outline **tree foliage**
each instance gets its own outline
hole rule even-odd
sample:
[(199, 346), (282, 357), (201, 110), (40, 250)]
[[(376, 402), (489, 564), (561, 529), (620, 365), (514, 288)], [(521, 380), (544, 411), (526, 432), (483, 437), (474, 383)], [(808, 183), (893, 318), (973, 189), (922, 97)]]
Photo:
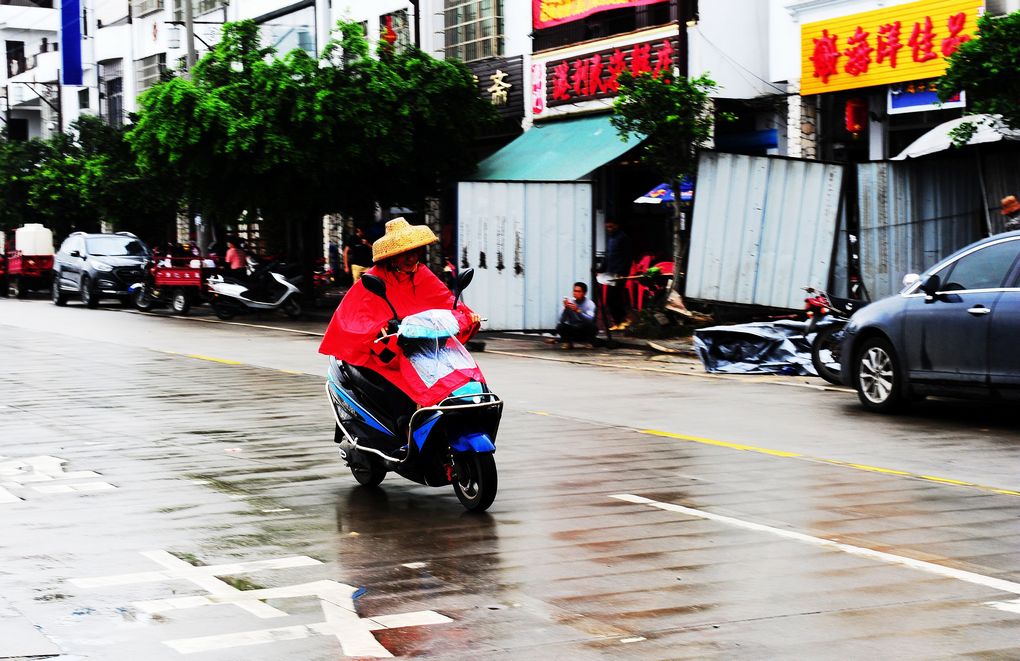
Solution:
[(174, 218), (176, 207), (176, 194), (167, 183), (142, 174), (138, 169), (121, 130), (110, 126), (97, 117), (85, 115), (72, 124), (70, 133), (57, 135), (48, 140), (6, 141), (0, 143), (0, 225), (7, 230), (31, 222), (43, 223), (61, 237), (75, 230), (97, 231), (103, 220), (117, 229), (149, 234), (156, 232)]
[(711, 138), (715, 122), (710, 95), (717, 87), (716, 83), (705, 75), (692, 79), (681, 76), (657, 76), (647, 73), (635, 76), (625, 73), (620, 76), (620, 92), (614, 103), (614, 114), (611, 121), (624, 137), (645, 137), (644, 158), (668, 180), (675, 183), (685, 176), (693, 177), (697, 169), (697, 150)]
[(144, 169), (168, 173), (182, 182), (188, 203), (205, 214), (229, 221), (245, 210), (256, 210), (269, 221), (315, 219), (328, 212), (368, 210), (377, 202), (415, 205), (445, 183), (475, 165), (470, 148), (483, 121), (494, 112), (480, 98), (468, 70), (459, 62), (437, 60), (416, 49), (372, 57), (359, 24), (341, 22), (319, 61), (299, 49), (281, 56), (260, 45), (258, 28), (251, 20), (226, 24), (221, 42), (193, 68), (190, 78), (176, 77), (153, 87), (142, 96), (137, 121), (127, 136)]
[[(962, 90), (966, 93), (968, 108), (977, 113), (1000, 115), (1005, 124), (1014, 129), (1020, 129), (1020, 49), (1020, 11), (1003, 16), (982, 15), (978, 21), (978, 38), (965, 42), (949, 57), (949, 68), (939, 81), (939, 97), (943, 102)], [(953, 135), (955, 144), (965, 144), (977, 127), (972, 121), (962, 125)]]

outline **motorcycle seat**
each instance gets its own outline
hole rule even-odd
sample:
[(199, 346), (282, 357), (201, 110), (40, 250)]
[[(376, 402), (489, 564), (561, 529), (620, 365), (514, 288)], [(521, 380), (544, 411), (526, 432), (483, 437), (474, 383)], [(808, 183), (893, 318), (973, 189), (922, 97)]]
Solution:
[(365, 398), (367, 406), (373, 413), (379, 415), (382, 423), (392, 430), (399, 426), (399, 419), (410, 415), (417, 407), (413, 400), (397, 387), (393, 385), (377, 372), (369, 368), (355, 366), (345, 362), (338, 362), (347, 385)]

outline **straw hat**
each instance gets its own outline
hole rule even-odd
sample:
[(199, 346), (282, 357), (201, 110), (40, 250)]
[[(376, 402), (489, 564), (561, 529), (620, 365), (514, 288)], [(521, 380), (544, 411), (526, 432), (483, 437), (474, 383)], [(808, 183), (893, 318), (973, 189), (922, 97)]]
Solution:
[(378, 262), (389, 257), (418, 248), (423, 247), (438, 241), (438, 239), (431, 229), (425, 226), (411, 226), (402, 216), (386, 222), (384, 236), (373, 243), (373, 262)]
[(1001, 200), (1002, 209), (1001, 211), (1002, 215), (1009, 215), (1020, 210), (1020, 201), (1017, 200), (1016, 196), (1010, 195)]

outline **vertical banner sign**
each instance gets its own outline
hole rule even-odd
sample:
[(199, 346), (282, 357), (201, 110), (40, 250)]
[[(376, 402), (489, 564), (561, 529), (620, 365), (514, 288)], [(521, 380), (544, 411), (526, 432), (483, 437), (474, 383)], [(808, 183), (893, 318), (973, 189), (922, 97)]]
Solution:
[(81, 11), (80, 0), (62, 0), (61, 15), (60, 46), (62, 57), (61, 77), (63, 85), (72, 85), (79, 86), (83, 84), (81, 52)]
[(532, 0), (533, 14), (533, 27), (538, 30), (578, 20), (598, 12), (615, 9), (661, 3), (667, 0)]

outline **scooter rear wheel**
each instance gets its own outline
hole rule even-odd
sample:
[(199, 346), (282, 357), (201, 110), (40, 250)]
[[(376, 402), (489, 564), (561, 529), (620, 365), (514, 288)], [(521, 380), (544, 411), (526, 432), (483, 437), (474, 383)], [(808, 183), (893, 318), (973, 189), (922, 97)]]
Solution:
[(461, 503), (468, 511), (481, 512), (486, 510), (491, 505), (495, 498), (498, 484), (496, 466), (492, 452), (484, 453), (467, 453), (454, 455), (453, 459), (455, 472), (453, 483), (454, 490)]
[(352, 457), (349, 463), (351, 471), (355, 478), (361, 486), (372, 487), (379, 485), (383, 480), (387, 472), (380, 459), (374, 457), (363, 453), (357, 453), (358, 456)]

